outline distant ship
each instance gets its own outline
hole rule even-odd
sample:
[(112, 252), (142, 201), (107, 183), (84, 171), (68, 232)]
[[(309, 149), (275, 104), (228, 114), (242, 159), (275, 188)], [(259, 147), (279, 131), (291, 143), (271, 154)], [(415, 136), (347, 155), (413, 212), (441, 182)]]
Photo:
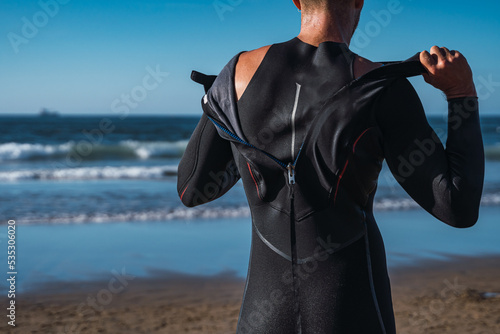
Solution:
[(59, 116), (59, 113), (56, 111), (52, 111), (46, 108), (42, 108), (39, 113), (39, 116), (44, 117), (55, 117)]

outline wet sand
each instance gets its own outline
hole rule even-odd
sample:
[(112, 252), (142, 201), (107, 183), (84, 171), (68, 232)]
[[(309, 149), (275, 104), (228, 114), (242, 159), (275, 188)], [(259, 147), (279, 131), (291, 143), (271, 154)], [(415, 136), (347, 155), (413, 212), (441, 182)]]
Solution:
[[(37, 291), (16, 296), (16, 328), (7, 325), (7, 319), (4, 314), (0, 329), (1, 333), (185, 333), (235, 333), (244, 284), (242, 280), (230, 274), (208, 277), (187, 276), (168, 273), (159, 273), (156, 278), (138, 278), (110, 276), (109, 280), (88, 283), (54, 283), (40, 287)], [(399, 333), (424, 333), (428, 334), (441, 333), (493, 334), (500, 333), (500, 297), (491, 293), (500, 293), (500, 256), (476, 258), (455, 257), (448, 261), (426, 261), (417, 267), (399, 268), (391, 271), (394, 306)], [(0, 301), (1, 308), (7, 307), (7, 301), (4, 296)]]

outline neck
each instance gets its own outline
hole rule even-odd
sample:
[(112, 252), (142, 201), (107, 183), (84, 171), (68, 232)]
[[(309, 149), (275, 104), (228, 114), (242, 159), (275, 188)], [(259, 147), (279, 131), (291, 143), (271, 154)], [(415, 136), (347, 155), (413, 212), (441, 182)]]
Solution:
[(299, 39), (304, 42), (318, 47), (320, 43), (327, 41), (331, 41), (340, 43), (344, 43), (349, 46), (352, 36), (354, 30), (351, 26), (351, 22), (343, 22), (340, 17), (336, 16), (335, 15), (324, 11), (316, 12), (302, 14), (301, 21), (301, 30), (298, 36)]

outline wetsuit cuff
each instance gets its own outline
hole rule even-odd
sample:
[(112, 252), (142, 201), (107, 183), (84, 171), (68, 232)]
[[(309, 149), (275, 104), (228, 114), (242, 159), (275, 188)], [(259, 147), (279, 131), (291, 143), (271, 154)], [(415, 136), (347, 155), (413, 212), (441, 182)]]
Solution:
[(448, 131), (449, 129), (448, 138), (453, 137), (452, 132), (457, 134), (462, 133), (471, 127), (475, 127), (479, 122), (478, 101), (478, 97), (465, 97), (461, 98), (456, 98), (448, 100)]
[(461, 116), (468, 119), (468, 115), (474, 114), (478, 112), (478, 97), (462, 97), (460, 98), (455, 98), (448, 100), (448, 106), (449, 116)]
[[(447, 102), (450, 103), (461, 103), (465, 101), (465, 102), (472, 101), (476, 101), (476, 105), (477, 104), (478, 98), (477, 96), (469, 96), (465, 97), (458, 97), (447, 99)], [(471, 103), (472, 105), (472, 102), (468, 102)]]

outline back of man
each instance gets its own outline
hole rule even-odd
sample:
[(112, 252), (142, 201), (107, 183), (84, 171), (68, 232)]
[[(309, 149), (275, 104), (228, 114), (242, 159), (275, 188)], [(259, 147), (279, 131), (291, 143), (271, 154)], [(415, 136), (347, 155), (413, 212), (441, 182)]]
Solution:
[[(269, 48), (237, 103), (237, 118), (246, 141), (284, 162), (297, 162), (293, 197), (294, 205), (290, 207), (290, 187), (287, 172), (259, 152), (248, 150), (243, 152), (233, 149), (238, 165), (252, 211), (253, 223), (252, 253), (245, 297), (242, 307), (238, 333), (256, 332), (261, 333), (328, 333), (339, 332), (374, 333), (393, 332), (394, 324), (389, 287), (382, 244), (375, 224), (369, 222), (370, 240), (364, 238), (366, 231), (366, 215), (371, 216), (370, 204), (367, 203), (380, 168), (382, 151), (365, 142), (377, 134), (365, 132), (375, 125), (371, 110), (346, 108), (336, 113), (323, 109), (328, 99), (354, 81), (353, 67), (356, 57), (343, 43), (325, 42), (316, 47), (295, 38), (287, 42), (275, 44)], [(363, 185), (355, 184), (345, 173), (344, 184), (340, 185), (340, 177), (349, 158), (353, 169), (360, 160), (345, 156), (346, 150), (341, 149), (347, 142), (350, 147), (357, 143), (357, 153), (364, 152), (366, 176), (355, 179)], [(332, 140), (314, 140), (310, 132), (329, 121), (331, 125), (325, 134)], [(315, 159), (312, 146), (329, 152)], [(372, 261), (378, 265), (375, 271), (369, 270)], [(320, 175), (327, 176), (325, 182), (315, 180)], [(331, 113), (326, 122), (317, 119)], [(276, 301), (270, 301), (272, 295), (280, 295)], [(364, 321), (356, 321), (362, 313)], [(238, 80), (238, 65), (236, 65), (236, 80)], [(369, 247), (373, 255), (367, 257)], [(349, 110), (354, 111), (351, 115), (345, 115)], [(347, 192), (337, 186), (349, 188)]]
[[(241, 175), (252, 213), (252, 248), (246, 287), (237, 333), (396, 333), (383, 242), (372, 213), (377, 180), (384, 158), (402, 186), (421, 206), (439, 219), (453, 226), (466, 227), (475, 223), (482, 186), (482, 149), (475, 92), (468, 84), (468, 67), (459, 53), (433, 47), (432, 56), (424, 52), (420, 56), (431, 75), (425, 78), (448, 95), (450, 118), (458, 110), (468, 112), (460, 128), (451, 129), (446, 151), (428, 124), (418, 97), (405, 77), (408, 73), (381, 75), (390, 65), (372, 72), (381, 65), (367, 61), (349, 51), (348, 44), (358, 20), (363, 0), (345, 0), (340, 8), (325, 6), (336, 1), (319, 1), (302, 15), (302, 32), (292, 40), (237, 55), (224, 68), (203, 100), (204, 115), (193, 135), (179, 167), (178, 191), (182, 201), (189, 206), (198, 205), (224, 195)], [(400, 165), (401, 159), (409, 160), (422, 142), (433, 142), (433, 149), (407, 173)], [(208, 175), (224, 175), (215, 186), (207, 184)], [(300, 9), (303, 2), (294, 1)]]

